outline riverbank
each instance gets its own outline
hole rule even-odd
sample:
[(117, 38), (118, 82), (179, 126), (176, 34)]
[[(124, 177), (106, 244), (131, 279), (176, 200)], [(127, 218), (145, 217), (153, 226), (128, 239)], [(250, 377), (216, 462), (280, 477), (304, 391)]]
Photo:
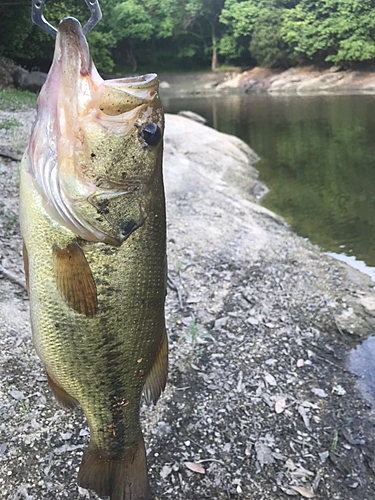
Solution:
[[(338, 66), (333, 66), (327, 69), (320, 69), (312, 66), (290, 68), (286, 70), (257, 67), (244, 71), (239, 68), (234, 68), (226, 71), (186, 73), (168, 73), (160, 75), (161, 85), (161, 93), (167, 95), (178, 95), (224, 93), (229, 92), (262, 93), (262, 92), (277, 93), (308, 93), (315, 92), (338, 93), (342, 92), (347, 93), (375, 93), (375, 72), (360, 70), (346, 70)], [(28, 71), (6, 58), (0, 56), (0, 89), (15, 88), (37, 92), (43, 84), (47, 75), (38, 71)]]
[[(167, 390), (155, 409), (142, 409), (153, 499), (201, 500), (206, 499), (286, 499), (292, 496), (329, 500), (368, 500), (375, 496), (374, 415), (356, 387), (356, 378), (347, 370), (346, 355), (357, 334), (364, 337), (375, 329), (375, 295), (370, 278), (320, 252), (318, 248), (294, 234), (278, 216), (259, 205), (254, 195), (260, 187), (254, 165), (258, 156), (243, 142), (180, 116), (167, 115), (165, 142), (165, 181), (167, 198), (169, 283), (166, 311), (170, 349), (170, 374)], [(53, 400), (42, 367), (31, 345), (27, 295), (22, 285), (21, 243), (17, 220), (17, 162), (0, 157), (1, 216), (0, 331), (2, 383), (0, 391), (0, 487), (5, 499), (22, 498), (44, 500), (55, 498), (97, 498), (84, 490), (76, 491), (76, 471), (88, 442), (87, 424), (81, 411), (61, 410)], [(0, 120), (18, 120), (17, 149), (25, 144), (34, 113), (27, 110), (11, 113), (0, 112)], [(190, 471), (185, 462), (200, 464), (205, 474)], [(8, 133), (3, 146), (17, 152)]]
[(250, 70), (241, 72), (230, 71), (221, 73), (205, 73), (193, 75), (161, 75), (166, 87), (161, 91), (167, 94), (179, 94), (177, 95), (233, 92), (260, 93), (311, 93), (315, 92), (330, 93), (375, 93), (375, 72), (366, 71), (346, 70), (336, 66), (324, 70), (318, 69), (313, 66), (291, 68), (284, 71), (277, 69), (271, 69), (256, 67)]

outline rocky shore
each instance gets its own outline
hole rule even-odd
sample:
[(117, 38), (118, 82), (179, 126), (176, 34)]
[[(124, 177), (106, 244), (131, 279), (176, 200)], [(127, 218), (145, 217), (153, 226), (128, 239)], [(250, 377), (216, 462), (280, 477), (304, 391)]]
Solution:
[[(285, 70), (256, 67), (250, 70), (244, 71), (237, 69), (225, 71), (182, 74), (167, 74), (161, 75), (161, 86), (162, 92), (180, 95), (193, 94), (236, 92), (257, 93), (261, 92), (276, 93), (347, 92), (360, 92), (371, 93), (375, 92), (375, 71), (347, 70), (338, 66), (333, 66), (327, 69), (319, 69), (313, 66), (291, 68)], [(29, 71), (17, 65), (12, 60), (0, 56), (0, 89), (13, 88), (37, 92), (45, 81), (47, 74), (39, 71)]]
[(47, 78), (47, 74), (39, 71), (29, 71), (16, 64), (11, 60), (0, 55), (0, 89), (18, 88), (18, 89), (36, 92), (41, 88)]
[(283, 71), (279, 69), (270, 69), (259, 67), (246, 71), (231, 71), (212, 73), (197, 73), (193, 75), (163, 75), (162, 91), (167, 93), (180, 95), (234, 92), (259, 93), (265, 92), (272, 93), (341, 93), (359, 92), (370, 93), (375, 92), (375, 72), (355, 70), (348, 70), (335, 66), (324, 70), (310, 66), (293, 68)]
[[(347, 369), (346, 356), (358, 337), (370, 334), (375, 328), (375, 286), (368, 277), (331, 258), (292, 232), (280, 217), (259, 205), (254, 194), (261, 188), (254, 165), (258, 157), (244, 142), (181, 116), (166, 115), (164, 172), (167, 198), (169, 282), (166, 311), (170, 349), (170, 374), (167, 390), (155, 408), (141, 408), (148, 458), (152, 499), (174, 500), (233, 499), (275, 500), (293, 497), (332, 500), (369, 500), (375, 497), (374, 413), (357, 389), (355, 376)], [(73, 412), (59, 408), (53, 400), (41, 364), (32, 348), (27, 298), (23, 283), (20, 239), (17, 218), (18, 164), (9, 158), (0, 158), (0, 333), (0, 484), (1, 498), (15, 500), (95, 499), (95, 494), (77, 488), (75, 480), (82, 454), (88, 443), (88, 426), (80, 410)], [(33, 113), (27, 110), (12, 113), (0, 112), (0, 120), (14, 118), (22, 124), (17, 145), (26, 144)], [(0, 146), (12, 150), (12, 139), (0, 134)]]
[(375, 92), (375, 72), (365, 71), (346, 70), (337, 66), (322, 70), (311, 66), (303, 67), (291, 68), (285, 71), (273, 70), (257, 67), (239, 74), (233, 78), (229, 78), (225, 81), (217, 85), (217, 90), (232, 89), (241, 89), (247, 92), (290, 93), (329, 92), (362, 92), (371, 93)]

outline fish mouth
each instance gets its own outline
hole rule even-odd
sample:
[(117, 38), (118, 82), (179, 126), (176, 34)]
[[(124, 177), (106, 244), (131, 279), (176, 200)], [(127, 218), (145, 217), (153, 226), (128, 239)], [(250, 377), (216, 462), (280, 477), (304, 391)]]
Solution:
[[(150, 143), (145, 142), (143, 130), (151, 123), (157, 126), (161, 138), (164, 127), (163, 114), (158, 94), (158, 77), (155, 73), (103, 81), (91, 59), (89, 48), (78, 19), (68, 17), (61, 20), (56, 40), (54, 59), (45, 84), (38, 99), (38, 114), (32, 132), (28, 153), (26, 168), (32, 176), (35, 187), (42, 197), (45, 209), (51, 217), (83, 239), (90, 241), (117, 241), (110, 228), (101, 228), (92, 216), (89, 220), (84, 207), (96, 195), (102, 195), (107, 199), (115, 199), (129, 189), (112, 177), (112, 172), (105, 169), (105, 165), (121, 161), (124, 156), (129, 155), (129, 164), (133, 165), (134, 155), (143, 155)], [(108, 146), (108, 161), (103, 157), (100, 165), (93, 160), (93, 149), (98, 143), (103, 144), (108, 140), (116, 142), (117, 138), (123, 144), (117, 151)], [(154, 157), (157, 149), (148, 153)], [(96, 151), (96, 159), (103, 153)]]
[(83, 33), (81, 24), (78, 20), (72, 17), (65, 17), (60, 22), (56, 41), (54, 62), (60, 62), (61, 66), (61, 71), (62, 83), (68, 84), (71, 83), (73, 77), (77, 77), (79, 73), (83, 76), (89, 74), (92, 68), (92, 61), (86, 39)]
[(143, 104), (149, 104), (157, 94), (158, 88), (158, 78), (156, 74), (151, 73), (145, 75), (104, 81), (99, 87), (96, 93), (96, 98), (99, 109), (105, 114), (111, 116), (116, 116), (131, 110)]
[(103, 80), (98, 73), (92, 61), (86, 39), (83, 33), (81, 23), (73, 17), (65, 17), (60, 23), (57, 38), (53, 66), (57, 66), (53, 72), (58, 74), (59, 87), (63, 86), (65, 98), (68, 94), (70, 103), (78, 98), (78, 105), (81, 110), (88, 110), (89, 105), (96, 107), (106, 115), (115, 116), (128, 112), (143, 104), (149, 104), (157, 94), (158, 88), (158, 78), (156, 74), (152, 73), (140, 76), (109, 80)]

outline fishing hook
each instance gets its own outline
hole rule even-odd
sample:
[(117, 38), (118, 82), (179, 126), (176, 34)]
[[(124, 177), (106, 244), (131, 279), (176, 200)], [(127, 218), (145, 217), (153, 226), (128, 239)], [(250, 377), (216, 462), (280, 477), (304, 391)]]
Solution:
[[(34, 23), (45, 31), (51, 35), (56, 38), (58, 31), (55, 27), (50, 24), (45, 18), (43, 14), (44, 7), (46, 0), (32, 0), (32, 11), (31, 18)], [(86, 4), (90, 10), (91, 14), (90, 18), (84, 26), (83, 29), (83, 34), (86, 36), (96, 25), (100, 21), (102, 17), (102, 13), (99, 4), (99, 0), (85, 0)]]

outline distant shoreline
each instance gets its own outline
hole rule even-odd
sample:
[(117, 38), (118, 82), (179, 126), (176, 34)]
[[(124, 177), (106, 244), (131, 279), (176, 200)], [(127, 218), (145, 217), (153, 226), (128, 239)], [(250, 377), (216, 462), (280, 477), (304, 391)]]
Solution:
[(337, 93), (375, 93), (375, 72), (360, 70), (344, 70), (336, 66), (326, 69), (319, 69), (313, 66), (291, 68), (287, 70), (273, 69), (258, 67), (242, 72), (231, 71), (215, 73), (211, 72), (191, 74), (161, 74), (160, 78), (162, 91), (177, 95), (234, 92), (257, 93), (292, 93), (305, 94), (314, 92)]
[[(192, 95), (235, 92), (256, 93), (295, 93), (300, 94), (316, 92), (335, 93), (375, 93), (375, 71), (368, 71), (357, 69), (345, 70), (338, 66), (333, 66), (327, 69), (321, 69), (314, 66), (292, 67), (286, 70), (257, 67), (244, 71), (234, 68), (223, 71), (204, 71), (184, 73), (159, 73), (161, 93), (177, 95)], [(0, 90), (15, 88), (37, 92), (45, 81), (47, 74), (37, 71), (29, 71), (19, 66), (9, 59), (0, 56)], [(102, 75), (106, 78), (119, 78), (118, 74), (112, 75)], [(153, 72), (151, 65), (148, 72)]]

